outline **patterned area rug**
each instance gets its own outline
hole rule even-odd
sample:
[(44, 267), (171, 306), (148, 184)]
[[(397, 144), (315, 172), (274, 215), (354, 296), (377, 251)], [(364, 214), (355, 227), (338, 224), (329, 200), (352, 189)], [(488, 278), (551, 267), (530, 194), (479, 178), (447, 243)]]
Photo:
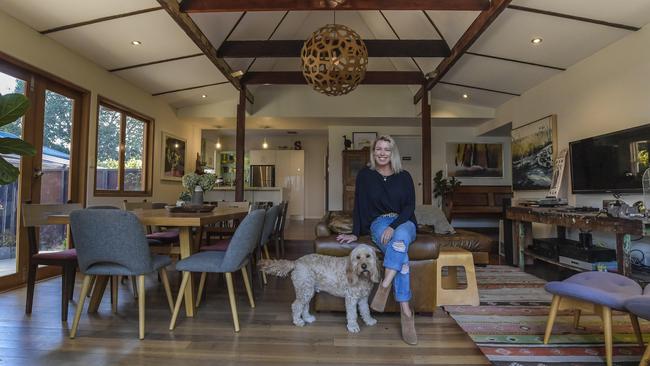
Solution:
[[(543, 288), (545, 281), (510, 266), (489, 266), (477, 269), (477, 278), (481, 302), (481, 306), (448, 306), (444, 308), (470, 336), (494, 365), (503, 366), (556, 366), (605, 365), (605, 353), (601, 320), (595, 315), (582, 315), (579, 329), (573, 329), (573, 315), (569, 312), (560, 312), (556, 319), (549, 346), (542, 343), (551, 297)], [(620, 366), (637, 366), (644, 349), (636, 344), (634, 333), (627, 314), (615, 312), (613, 317), (614, 345), (614, 364)], [(650, 340), (650, 323), (640, 320), (646, 343)]]

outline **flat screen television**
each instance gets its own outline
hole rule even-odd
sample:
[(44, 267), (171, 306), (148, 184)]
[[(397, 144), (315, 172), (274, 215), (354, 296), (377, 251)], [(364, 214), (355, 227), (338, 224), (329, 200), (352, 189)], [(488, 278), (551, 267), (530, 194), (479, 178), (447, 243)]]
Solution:
[(650, 124), (638, 127), (576, 141), (570, 143), (570, 158), (572, 189), (572, 193), (599, 193), (608, 192), (631, 193), (642, 193), (642, 175), (649, 166)]

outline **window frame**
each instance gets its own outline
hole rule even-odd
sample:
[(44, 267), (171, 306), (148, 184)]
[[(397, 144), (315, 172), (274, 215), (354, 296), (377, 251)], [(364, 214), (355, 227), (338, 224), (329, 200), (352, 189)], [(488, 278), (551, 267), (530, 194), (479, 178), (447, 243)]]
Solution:
[[(154, 135), (155, 123), (154, 119), (131, 109), (102, 96), (98, 95), (97, 100), (97, 104), (95, 132), (95, 162), (93, 190), (95, 196), (125, 197), (152, 196), (153, 168)], [(121, 114), (120, 125), (119, 155), (118, 162), (118, 190), (105, 190), (97, 188), (97, 164), (99, 144), (99, 125), (100, 111), (101, 107), (109, 108)], [(142, 121), (145, 125), (144, 140), (144, 156), (143, 161), (144, 187), (144, 191), (126, 191), (124, 188), (124, 179), (126, 146), (126, 122), (128, 117)]]

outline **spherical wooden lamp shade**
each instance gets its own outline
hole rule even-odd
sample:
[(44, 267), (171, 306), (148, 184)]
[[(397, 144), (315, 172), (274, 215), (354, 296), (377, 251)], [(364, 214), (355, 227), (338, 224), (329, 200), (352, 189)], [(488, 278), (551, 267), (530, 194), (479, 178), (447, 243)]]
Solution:
[(336, 24), (328, 24), (314, 32), (310, 38), (304, 43), (301, 53), (302, 67), (303, 74), (308, 84), (312, 85), (315, 90), (324, 94), (332, 96), (344, 95), (355, 89), (364, 78), (368, 61), (368, 54), (367, 49), (363, 41), (355, 31), (345, 26)]

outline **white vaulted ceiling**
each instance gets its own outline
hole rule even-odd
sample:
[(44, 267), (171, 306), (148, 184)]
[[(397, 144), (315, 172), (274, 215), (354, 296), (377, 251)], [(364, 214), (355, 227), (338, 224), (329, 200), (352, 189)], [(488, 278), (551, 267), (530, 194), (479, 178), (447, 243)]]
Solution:
[[(60, 0), (55, 2), (39, 0), (0, 0), (1, 9), (39, 32), (177, 108), (221, 102), (237, 98), (237, 91), (159, 4), (156, 0)], [(617, 26), (642, 27), (650, 22), (650, 0), (514, 0), (470, 48), (434, 88), (432, 98), (481, 106), (496, 107), (634, 31)], [(303, 40), (322, 25), (334, 22), (347, 25), (359, 33), (363, 39), (444, 40), (451, 49), (481, 12), (475, 11), (336, 11), (291, 11), (283, 12), (191, 13), (193, 20), (217, 50), (225, 40)], [(435, 70), (443, 58), (370, 58), (369, 71), (417, 71), (426, 74)], [(225, 60), (233, 70), (252, 71), (300, 71), (299, 58), (276, 58), (238, 59), (230, 58)], [(537, 46), (530, 43), (533, 37), (543, 37), (543, 42)], [(411, 85), (410, 90), (413, 95), (420, 88)], [(130, 45), (133, 40), (143, 42), (140, 46)], [(386, 93), (391, 93), (393, 86), (384, 86)]]

